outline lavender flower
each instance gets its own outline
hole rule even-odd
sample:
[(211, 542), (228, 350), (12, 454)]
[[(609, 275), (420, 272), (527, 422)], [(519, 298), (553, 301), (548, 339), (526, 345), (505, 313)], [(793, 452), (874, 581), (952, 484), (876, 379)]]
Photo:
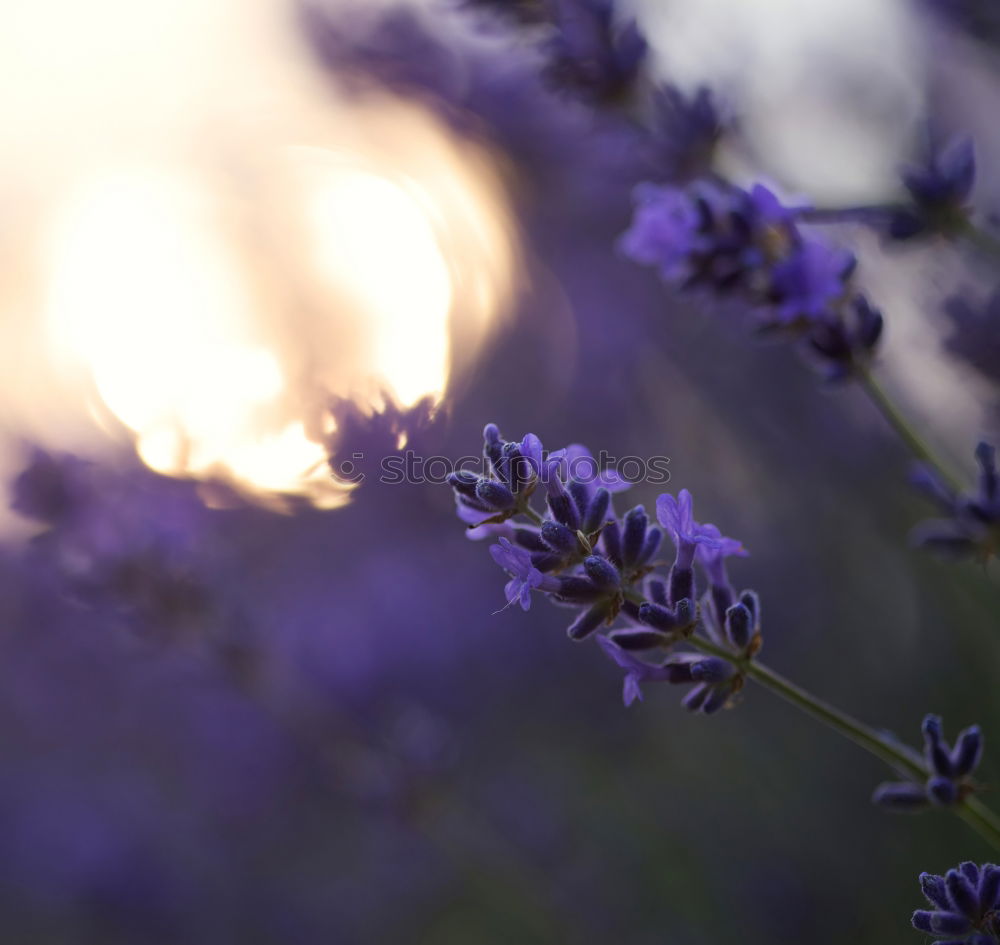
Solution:
[(832, 247), (817, 240), (803, 239), (793, 252), (775, 265), (771, 274), (770, 292), (773, 300), (773, 321), (779, 324), (791, 324), (798, 320), (815, 321), (824, 320), (835, 304), (845, 293), (847, 281), (855, 266), (856, 262), (852, 254)]
[[(617, 519), (610, 494), (629, 485), (612, 474), (600, 470), (589, 451), (578, 445), (548, 454), (532, 433), (515, 443), (505, 441), (493, 423), (484, 429), (485, 451), (493, 476), (481, 478), (467, 472), (455, 473), (450, 481), (460, 500), (499, 510), (489, 527), (507, 529), (490, 553), (510, 577), (505, 589), (506, 600), (529, 610), (533, 590), (549, 595), (554, 602), (577, 610), (567, 629), (568, 637), (579, 642), (608, 627), (598, 638), (601, 648), (625, 673), (623, 694), (626, 706), (641, 698), (641, 683), (663, 681), (691, 686), (682, 703), (690, 710), (713, 715), (743, 687), (746, 665), (760, 647), (760, 604), (754, 591), (733, 592), (726, 571), (725, 558), (746, 553), (739, 541), (723, 536), (717, 526), (695, 522), (690, 492), (660, 495), (656, 515), (677, 550), (667, 581), (654, 573), (659, 563), (654, 560), (663, 535), (640, 505)], [(699, 624), (694, 567), (696, 563), (707, 575), (709, 587)], [(547, 509), (543, 517), (529, 503), (537, 483), (544, 481)], [(698, 626), (707, 634), (701, 646), (711, 652), (670, 652), (680, 643), (698, 648)], [(655, 650), (669, 653), (658, 663), (641, 655)], [(471, 507), (460, 503), (461, 517), (468, 519)], [(519, 473), (513, 463), (524, 464)]]
[(906, 240), (928, 234), (955, 235), (968, 227), (968, 210), (966, 203), (975, 179), (975, 156), (971, 138), (963, 137), (952, 140), (942, 147), (933, 148), (924, 165), (904, 168), (901, 174), (902, 181), (910, 197), (909, 205), (896, 209), (890, 218), (889, 233), (893, 239)]
[(675, 560), (670, 572), (668, 588), (668, 601), (675, 606), (683, 599), (695, 600), (694, 574), (692, 570), (696, 549), (699, 545), (719, 546), (721, 540), (717, 529), (700, 525), (693, 520), (693, 500), (687, 489), (680, 491), (676, 500), (671, 494), (663, 494), (657, 500), (657, 515), (659, 521), (673, 541), (676, 552)]
[(600, 104), (622, 100), (632, 92), (641, 74), (647, 51), (647, 44), (634, 20), (621, 23), (616, 22), (613, 0), (547, 0), (555, 30), (543, 49), (549, 59), (542, 76), (555, 88), (567, 91), (592, 104)]
[(634, 193), (635, 211), (631, 227), (621, 238), (619, 245), (623, 253), (639, 263), (656, 266), (665, 280), (689, 280), (693, 258), (711, 247), (710, 237), (703, 232), (704, 222), (697, 203), (687, 192), (673, 187), (639, 184)]
[(635, 701), (643, 698), (640, 684), (647, 681), (669, 681), (671, 671), (666, 662), (659, 664), (652, 664), (639, 659), (607, 637), (602, 636), (597, 639), (605, 653), (620, 667), (626, 671), (623, 686), (623, 701), (627, 708)]
[(671, 84), (656, 88), (651, 97), (651, 132), (648, 143), (651, 164), (657, 176), (673, 181), (690, 180), (710, 170), (718, 143), (730, 122), (720, 111), (711, 90), (701, 86), (690, 97)]
[(641, 683), (663, 681), (675, 684), (694, 684), (681, 703), (690, 711), (713, 714), (726, 705), (732, 693), (739, 688), (735, 669), (725, 660), (696, 653), (675, 654), (658, 663), (650, 663), (635, 656), (612, 638), (602, 636), (597, 639), (605, 653), (626, 672), (623, 684), (623, 701), (627, 708), (637, 699), (642, 700)]
[(749, 191), (714, 181), (699, 181), (684, 189), (643, 184), (635, 189), (635, 211), (631, 227), (620, 239), (620, 251), (638, 262), (657, 267), (664, 279), (683, 289), (699, 288), (719, 297), (736, 294), (755, 312), (760, 331), (802, 341), (811, 362), (830, 379), (845, 379), (867, 366), (882, 334), (882, 316), (851, 286), (856, 260), (851, 253), (803, 234), (796, 222), (808, 207), (785, 207), (772, 191), (758, 183)]
[(969, 727), (960, 733), (953, 747), (946, 742), (942, 733), (941, 718), (929, 714), (924, 720), (922, 727), (925, 742), (924, 753), (929, 776), (924, 784), (909, 782), (890, 782), (879, 785), (872, 798), (875, 804), (897, 812), (919, 812), (931, 806), (950, 806), (960, 802), (975, 789), (969, 779), (981, 760), (983, 745), (982, 733), (978, 726)]
[(921, 889), (931, 908), (914, 912), (911, 920), (914, 928), (928, 934), (947, 937), (939, 940), (939, 945), (996, 945), (1000, 940), (1000, 868), (990, 863), (980, 867), (971, 862), (964, 862), (955, 869), (950, 870), (943, 876), (926, 873), (920, 875)]
[(995, 447), (982, 441), (976, 448), (975, 454), (980, 470), (977, 492), (970, 495), (957, 495), (931, 470), (921, 467), (914, 480), (935, 502), (948, 517), (926, 521), (917, 526), (911, 537), (915, 544), (952, 557), (972, 557), (984, 562), (1000, 551), (1000, 477), (997, 472)]
[(448, 481), (453, 489), (458, 507), (459, 517), (469, 525), (501, 525), (522, 509), (536, 486), (541, 472), (535, 456), (541, 457), (541, 445), (533, 435), (526, 436), (522, 443), (505, 442), (496, 426), (491, 424), (484, 429), (484, 455), (488, 470), (488, 475), (478, 475), (466, 470), (459, 470), (449, 474)]
[(864, 296), (855, 295), (849, 304), (842, 307), (838, 318), (818, 320), (811, 328), (807, 337), (806, 354), (829, 383), (843, 381), (864, 371), (869, 367), (883, 333), (884, 321), (881, 312), (872, 306)]

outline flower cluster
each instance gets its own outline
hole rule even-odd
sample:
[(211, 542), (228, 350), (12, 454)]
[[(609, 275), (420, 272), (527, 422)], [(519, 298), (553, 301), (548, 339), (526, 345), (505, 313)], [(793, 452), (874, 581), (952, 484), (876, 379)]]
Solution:
[[(528, 434), (520, 442), (503, 440), (496, 426), (490, 423), (484, 430), (486, 475), (460, 471), (450, 477), (460, 516), (477, 538), (488, 532), (499, 539), (490, 549), (495, 562), (510, 576), (504, 591), (507, 602), (529, 610), (533, 591), (548, 595), (554, 602), (577, 610), (566, 632), (576, 642), (597, 634), (603, 651), (625, 672), (624, 695), (626, 706), (641, 696), (641, 683), (659, 681), (691, 685), (683, 704), (691, 710), (710, 714), (724, 707), (743, 686), (745, 666), (761, 646), (759, 599), (753, 591), (735, 592), (727, 576), (726, 558), (747, 554), (739, 542), (724, 536), (714, 525), (695, 522), (691, 494), (661, 495), (656, 504), (657, 527), (640, 504), (618, 518), (611, 495), (629, 486), (614, 473), (600, 470), (588, 451), (577, 445), (547, 454), (536, 436)], [(665, 532), (676, 551), (666, 575), (657, 572), (668, 563), (656, 559)], [(540, 514), (530, 502), (537, 489), (545, 491), (545, 515)], [(699, 605), (696, 568), (706, 577), (708, 585)], [(669, 653), (659, 663), (648, 656), (656, 651)]]
[(914, 531), (912, 537), (915, 544), (954, 557), (972, 557), (984, 561), (1000, 552), (1000, 479), (997, 472), (995, 447), (983, 441), (976, 447), (975, 456), (980, 469), (977, 492), (970, 495), (958, 495), (931, 470), (921, 466), (914, 480), (937, 504), (946, 517), (924, 521)]
[(904, 812), (922, 811), (932, 805), (949, 806), (960, 802), (975, 789), (969, 779), (979, 763), (983, 749), (983, 738), (979, 726), (971, 726), (960, 733), (952, 748), (943, 738), (941, 718), (929, 714), (923, 721), (924, 755), (929, 776), (925, 783), (905, 782), (889, 782), (879, 785), (872, 798), (875, 803), (890, 810)]
[(935, 945), (996, 945), (1000, 939), (1000, 867), (989, 863), (981, 867), (971, 862), (963, 862), (958, 868), (950, 870), (943, 876), (923, 872), (920, 877), (921, 889), (932, 909), (914, 911), (912, 918), (913, 928), (928, 934), (946, 936)]
[(619, 243), (623, 252), (635, 261), (657, 267), (664, 278), (684, 289), (700, 288), (719, 296), (735, 295), (755, 311), (761, 330), (784, 333), (803, 341), (810, 357), (830, 379), (845, 378), (868, 364), (882, 334), (882, 317), (851, 284), (856, 261), (852, 254), (805, 234), (796, 219), (806, 209), (785, 207), (769, 189), (758, 183), (749, 191), (713, 180), (699, 180), (685, 188), (644, 184), (636, 188), (634, 221)]

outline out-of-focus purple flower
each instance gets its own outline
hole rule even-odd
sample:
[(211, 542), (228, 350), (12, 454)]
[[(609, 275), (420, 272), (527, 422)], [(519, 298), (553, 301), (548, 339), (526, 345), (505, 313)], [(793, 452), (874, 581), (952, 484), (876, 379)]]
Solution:
[(501, 537), (498, 544), (490, 546), (490, 552), (496, 563), (511, 575), (511, 579), (505, 587), (505, 593), (508, 604), (518, 602), (524, 611), (530, 610), (531, 598), (531, 590), (536, 589), (554, 591), (558, 589), (558, 583), (552, 578), (545, 576), (533, 566), (530, 554), (525, 550), (512, 544), (508, 539)]
[(884, 321), (882, 314), (863, 295), (855, 295), (849, 304), (841, 307), (838, 318), (819, 318), (809, 327), (806, 343), (807, 354), (818, 370), (831, 383), (842, 381), (855, 376), (869, 367), (883, 333)]
[(982, 305), (975, 305), (962, 295), (951, 296), (945, 303), (944, 311), (950, 322), (951, 333), (944, 343), (950, 353), (972, 365), (980, 374), (1000, 385), (1000, 285)]
[(686, 278), (694, 254), (703, 250), (708, 243), (701, 231), (703, 221), (697, 205), (684, 190), (673, 187), (641, 183), (634, 192), (635, 210), (631, 226), (622, 236), (619, 244), (622, 251), (636, 262), (656, 266), (666, 280)]
[(914, 529), (911, 538), (915, 544), (954, 558), (972, 557), (984, 561), (1000, 553), (1000, 475), (997, 470), (995, 447), (982, 441), (976, 448), (975, 456), (980, 469), (977, 492), (967, 495), (956, 495), (929, 469), (921, 468), (914, 482), (928, 493), (949, 517), (924, 521)]
[(954, 139), (942, 146), (933, 147), (924, 165), (904, 168), (901, 172), (901, 179), (911, 199), (910, 205), (895, 209), (889, 220), (889, 234), (893, 239), (904, 240), (928, 234), (954, 235), (967, 227), (969, 212), (966, 204), (975, 180), (976, 166), (972, 139), (965, 136)]
[(211, 538), (210, 517), (192, 485), (162, 477), (137, 464), (124, 468), (87, 462), (69, 454), (51, 453), (35, 449), (28, 466), (12, 482), (12, 508), (49, 526), (32, 541), (31, 550), (41, 568), (52, 571), (63, 592), (85, 606), (102, 608), (147, 634), (172, 633), (208, 616), (213, 606), (209, 589), (214, 571), (214, 544)]
[(634, 192), (635, 210), (631, 227), (620, 237), (619, 249), (635, 261), (657, 267), (664, 279), (683, 289), (701, 289), (719, 299), (737, 294), (754, 314), (760, 333), (785, 337), (802, 344), (811, 363), (830, 380), (850, 378), (868, 366), (882, 333), (882, 315), (851, 285), (856, 258), (849, 252), (803, 234), (797, 222), (811, 208), (784, 205), (772, 190), (758, 183), (748, 191), (713, 180), (700, 180), (684, 189), (642, 184)]
[(971, 726), (960, 733), (952, 747), (943, 737), (941, 718), (929, 714), (923, 721), (924, 755), (929, 775), (924, 785), (913, 782), (889, 782), (878, 785), (872, 799), (878, 805), (897, 812), (919, 812), (931, 806), (950, 806), (960, 802), (975, 789), (970, 780), (982, 757), (983, 737), (979, 726)]
[(804, 240), (790, 255), (775, 266), (771, 275), (771, 292), (773, 300), (772, 319), (781, 324), (788, 324), (799, 320), (812, 321), (823, 319), (831, 310), (834, 304), (845, 292), (847, 281), (857, 262), (852, 254), (816, 240)]
[(611, 103), (626, 99), (630, 95), (642, 73), (648, 46), (634, 19), (619, 23), (612, 0), (547, 0), (555, 30), (543, 47), (548, 60), (542, 75), (554, 88), (569, 92), (592, 104)]
[(649, 142), (650, 160), (653, 171), (658, 177), (676, 182), (689, 180), (710, 171), (717, 145), (730, 122), (721, 114), (711, 90), (703, 86), (688, 96), (674, 85), (663, 85), (654, 90), (651, 99), (651, 133)]
[(923, 872), (919, 878), (921, 890), (931, 908), (914, 912), (911, 919), (914, 929), (940, 937), (940, 945), (996, 945), (1000, 940), (1000, 868), (990, 863), (980, 867), (971, 862), (965, 862), (950, 870), (943, 876)]
[(717, 293), (739, 291), (770, 323), (785, 324), (827, 316), (844, 293), (855, 262), (852, 255), (814, 239), (806, 239), (796, 227), (796, 216), (806, 209), (785, 206), (770, 189), (758, 183), (749, 191), (711, 181), (700, 181), (684, 189), (643, 184), (634, 190), (635, 212), (631, 228), (622, 237), (619, 246), (626, 255), (640, 263), (657, 266), (664, 278), (685, 287), (705, 287)]

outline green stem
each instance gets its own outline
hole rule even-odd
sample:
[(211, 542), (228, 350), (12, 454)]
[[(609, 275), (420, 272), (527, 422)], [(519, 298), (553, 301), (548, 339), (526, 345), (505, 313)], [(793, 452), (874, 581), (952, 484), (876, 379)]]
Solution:
[[(691, 636), (687, 640), (694, 648), (732, 662), (742, 673), (773, 693), (844, 736), (901, 773), (921, 781), (928, 778), (929, 772), (915, 752), (883, 733), (876, 730), (819, 699), (764, 665), (738, 656), (731, 651), (703, 637)], [(1000, 850), (1000, 818), (975, 797), (967, 797), (952, 809), (956, 814), (995, 848)]]
[(889, 425), (916, 457), (936, 471), (939, 477), (955, 492), (960, 492), (960, 481), (937, 457), (934, 452), (900, 412), (891, 398), (869, 372), (861, 372), (857, 378), (861, 387)]

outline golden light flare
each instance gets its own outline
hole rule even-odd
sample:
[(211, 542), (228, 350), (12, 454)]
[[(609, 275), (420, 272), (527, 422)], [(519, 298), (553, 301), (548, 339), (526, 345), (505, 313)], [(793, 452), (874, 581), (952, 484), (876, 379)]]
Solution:
[[(74, 25), (72, 36), (60, 31), (66, 55), (47, 49), (56, 77), (21, 51), (7, 60), (26, 86), (22, 95), (0, 92), (0, 129), (25, 121), (24, 100), (36, 88), (39, 119), (17, 148), (0, 159), (30, 198), (23, 205), (37, 220), (20, 252), (30, 258), (0, 290), (4, 319), (6, 432), (63, 447), (120, 442), (124, 428), (143, 462), (160, 473), (222, 482), (272, 505), (293, 494), (327, 508), (345, 501), (347, 486), (330, 478), (324, 442), (333, 431), (329, 399), (346, 397), (370, 414), (390, 400), (405, 408), (428, 396), (439, 401), (502, 316), (513, 279), (515, 243), (499, 177), (484, 149), (458, 137), (425, 107), (384, 96), (337, 98), (329, 77), (314, 70), (276, 2), (250, 6), (225, 0), (155, 3), (150, 18), (118, 0), (101, 0), (81, 19), (72, 0), (47, 0), (19, 13), (14, 31), (22, 43), (48, 39), (47, 26), (65, 10)], [(76, 443), (59, 441), (69, 426)]]

